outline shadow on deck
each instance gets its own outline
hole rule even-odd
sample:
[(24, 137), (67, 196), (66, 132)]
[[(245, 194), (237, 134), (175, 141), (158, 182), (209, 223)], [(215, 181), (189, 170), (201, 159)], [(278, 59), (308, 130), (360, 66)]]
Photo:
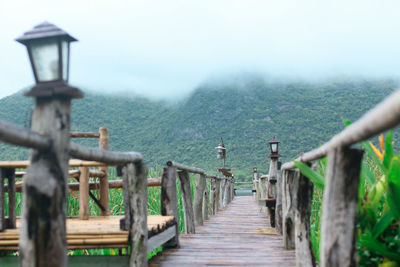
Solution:
[(265, 213), (261, 212), (259, 207), (252, 196), (240, 196), (235, 198), (225, 210), (220, 212), (206, 221), (203, 226), (196, 227), (196, 234), (185, 235), (185, 234), (179, 236), (180, 242), (180, 247), (175, 249), (168, 249), (150, 260), (149, 266), (246, 266), (295, 266), (295, 250), (288, 251), (283, 248), (283, 244), (282, 237), (276, 234), (274, 229), (270, 227), (268, 218)]

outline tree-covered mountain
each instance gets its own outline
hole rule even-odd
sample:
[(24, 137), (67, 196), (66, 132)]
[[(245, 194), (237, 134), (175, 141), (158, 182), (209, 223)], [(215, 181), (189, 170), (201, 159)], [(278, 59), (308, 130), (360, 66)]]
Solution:
[[(150, 166), (165, 164), (166, 160), (173, 160), (205, 169), (211, 173), (215, 173), (217, 167), (221, 166), (221, 161), (217, 160), (215, 147), (219, 144), (219, 138), (223, 136), (227, 152), (227, 166), (232, 168), (240, 179), (250, 179), (252, 166), (258, 166), (263, 173), (267, 172), (269, 159), (268, 141), (275, 135), (281, 142), (280, 147), (281, 160), (285, 162), (327, 141), (334, 134), (343, 128), (342, 118), (355, 120), (393, 91), (398, 85), (398, 81), (390, 80), (367, 81), (363, 80), (340, 80), (317, 83), (293, 82), (289, 83), (275, 82), (267, 82), (263, 79), (253, 77), (225, 82), (208, 82), (199, 87), (189, 96), (177, 102), (155, 101), (140, 97), (131, 96), (103, 95), (87, 92), (84, 99), (73, 101), (72, 116), (72, 131), (97, 131), (100, 126), (109, 128), (110, 142), (110, 150), (119, 151), (136, 151), (141, 152)], [(28, 127), (33, 100), (23, 96), (22, 92), (0, 99), (0, 119)], [(0, 160), (9, 160), (26, 159), (28, 155), (26, 150), (1, 144), (0, 149)], [(79, 141), (92, 146), (97, 146), (97, 140)]]

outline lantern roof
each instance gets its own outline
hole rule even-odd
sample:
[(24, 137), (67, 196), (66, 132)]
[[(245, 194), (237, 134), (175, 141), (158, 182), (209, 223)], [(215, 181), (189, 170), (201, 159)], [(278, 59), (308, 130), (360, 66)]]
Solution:
[(24, 33), (23, 35), (16, 39), (16, 41), (25, 44), (34, 39), (39, 39), (51, 37), (63, 37), (69, 41), (70, 42), (77, 41), (77, 39), (76, 39), (70, 35), (65, 31), (55, 25), (45, 21), (46, 22), (40, 23), (42, 24), (37, 25), (30, 30)]
[(276, 138), (274, 135), (273, 140), (272, 138), (269, 142), (270, 144), (275, 143), (279, 143), (281, 142), (277, 139)]

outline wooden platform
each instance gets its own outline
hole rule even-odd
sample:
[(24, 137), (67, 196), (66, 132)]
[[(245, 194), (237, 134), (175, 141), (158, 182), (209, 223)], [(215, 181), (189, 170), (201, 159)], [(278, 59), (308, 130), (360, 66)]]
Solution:
[[(67, 239), (68, 249), (95, 248), (123, 248), (128, 246), (128, 231), (120, 230), (120, 220), (124, 216), (98, 216), (94, 217), (90, 217), (89, 220), (81, 220), (78, 218), (67, 218)], [(17, 229), (9, 229), (3, 232), (0, 232), (0, 250), (18, 250), (20, 220), (17, 218)], [(173, 216), (167, 216), (153, 215), (148, 217), (148, 231), (149, 237), (153, 236), (161, 232), (170, 226), (174, 225)]]
[(190, 235), (180, 235), (180, 248), (167, 250), (150, 260), (149, 266), (248, 266), (278, 266), (282, 267), (291, 266), (295, 266), (295, 250), (290, 251), (284, 250), (281, 236), (276, 235), (275, 230), (269, 227), (269, 220), (265, 213), (261, 213), (258, 205), (252, 196), (239, 196), (233, 200), (226, 210), (220, 212), (209, 220), (205, 222), (204, 226), (196, 228), (196, 234)]

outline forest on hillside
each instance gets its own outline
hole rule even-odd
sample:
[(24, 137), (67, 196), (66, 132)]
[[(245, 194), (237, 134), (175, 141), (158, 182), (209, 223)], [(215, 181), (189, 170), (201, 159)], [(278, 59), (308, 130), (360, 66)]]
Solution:
[[(252, 167), (257, 166), (262, 173), (267, 173), (269, 161), (267, 157), (269, 153), (268, 142), (275, 135), (280, 141), (281, 161), (285, 162), (325, 142), (344, 127), (342, 119), (348, 119), (354, 121), (392, 92), (400, 84), (395, 80), (377, 80), (343, 79), (317, 83), (297, 82), (269, 82), (262, 79), (253, 78), (237, 81), (204, 83), (185, 98), (177, 102), (149, 100), (143, 97), (124, 95), (108, 95), (87, 91), (83, 99), (73, 101), (72, 114), (72, 131), (97, 131), (99, 127), (108, 127), (110, 137), (110, 150), (119, 151), (137, 151), (143, 154), (146, 162), (151, 166), (164, 165), (166, 161), (173, 160), (189, 165), (202, 168), (212, 175), (222, 163), (217, 157), (215, 148), (223, 136), (227, 152), (227, 164), (240, 180), (250, 180)], [(0, 100), (0, 118), (28, 128), (34, 100), (22, 96), (22, 91)], [(28, 150), (0, 144), (0, 160), (13, 160), (28, 159)], [(97, 140), (82, 140), (86, 144), (97, 147)], [(398, 134), (395, 130), (394, 139), (396, 143)]]

